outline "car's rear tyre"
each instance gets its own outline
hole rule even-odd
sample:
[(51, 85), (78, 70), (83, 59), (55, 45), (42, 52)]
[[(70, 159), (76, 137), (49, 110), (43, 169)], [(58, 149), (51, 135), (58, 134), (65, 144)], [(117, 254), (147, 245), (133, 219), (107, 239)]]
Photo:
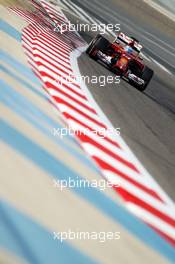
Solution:
[(89, 44), (86, 50), (86, 52), (88, 55), (96, 42), (101, 36), (99, 33), (95, 38), (93, 38), (91, 42)]
[(110, 42), (105, 38), (99, 34), (100, 35), (98, 35), (92, 40), (87, 49), (86, 52), (89, 56), (95, 59), (96, 59), (96, 55), (93, 54), (94, 52), (99, 50), (103, 52), (105, 52), (109, 46)]
[(139, 89), (140, 91), (144, 91), (147, 87), (151, 80), (153, 76), (154, 72), (153, 70), (146, 66), (145, 67), (141, 75), (141, 79), (143, 79), (145, 83), (144, 84), (143, 86), (139, 87)]
[(139, 40), (134, 37), (130, 36), (131, 39), (139, 43)]

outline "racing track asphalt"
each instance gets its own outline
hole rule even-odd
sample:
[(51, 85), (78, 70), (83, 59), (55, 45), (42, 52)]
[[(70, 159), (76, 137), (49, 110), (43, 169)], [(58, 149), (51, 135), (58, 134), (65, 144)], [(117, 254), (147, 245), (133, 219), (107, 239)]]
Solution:
[[(153, 62), (145, 61), (148, 65), (154, 69), (155, 74), (153, 79), (144, 93), (139, 92), (125, 81), (122, 79), (119, 85), (113, 83), (105, 86), (101, 86), (97, 84), (86, 83), (94, 98), (102, 110), (112, 123), (115, 128), (121, 127), (121, 135), (145, 167), (153, 176), (159, 184), (175, 202), (175, 107), (175, 76), (170, 74)], [(145, 54), (150, 55), (169, 70), (173, 72), (174, 68), (175, 59), (172, 58), (175, 54), (173, 44), (175, 40), (173, 37), (173, 30), (168, 23), (164, 24), (165, 30), (161, 24), (161, 15), (155, 14), (159, 17), (153, 27), (150, 27), (151, 17), (150, 8), (142, 10), (137, 19), (132, 16), (138, 7), (130, 7), (130, 14), (125, 6), (123, 7), (117, 1), (109, 0), (107, 7), (105, 0), (98, 1), (94, 0), (89, 1), (85, 0), (81, 0), (81, 4), (78, 0), (73, 1), (85, 10), (103, 22), (114, 23), (121, 23), (122, 30), (127, 32), (134, 36), (138, 37), (145, 46)], [(84, 76), (102, 76), (114, 75), (105, 68), (91, 59), (84, 53), (78, 60), (81, 73)], [(92, 33), (81, 34), (89, 42), (93, 35)], [(125, 19), (123, 24), (122, 16), (126, 18), (126, 13), (128, 22), (127, 26)], [(171, 46), (166, 54), (162, 51)], [(156, 39), (158, 46), (154, 45)], [(125, 5), (127, 1), (129, 5), (130, 0), (126, 0)], [(144, 19), (141, 18), (144, 12)], [(141, 32), (148, 32), (143, 35)], [(165, 62), (168, 57), (168, 64)], [(129, 27), (134, 24), (133, 28)], [(115, 18), (112, 14), (116, 14)], [(136, 32), (135, 28), (139, 28)], [(162, 58), (159, 60), (159, 55)], [(171, 50), (172, 57), (170, 55)]]

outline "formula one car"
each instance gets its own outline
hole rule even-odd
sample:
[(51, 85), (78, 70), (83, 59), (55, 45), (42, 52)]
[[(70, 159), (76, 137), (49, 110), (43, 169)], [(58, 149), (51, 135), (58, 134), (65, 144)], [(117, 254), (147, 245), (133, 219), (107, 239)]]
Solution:
[(105, 38), (99, 34), (91, 41), (86, 51), (89, 56), (95, 60), (100, 61), (105, 64), (108, 68), (118, 76), (125, 79), (135, 87), (141, 91), (145, 90), (152, 78), (154, 73), (153, 70), (148, 67), (143, 63), (143, 59), (140, 54), (143, 47), (138, 40), (133, 37), (129, 37), (123, 33), (121, 31), (112, 43), (111, 43)]

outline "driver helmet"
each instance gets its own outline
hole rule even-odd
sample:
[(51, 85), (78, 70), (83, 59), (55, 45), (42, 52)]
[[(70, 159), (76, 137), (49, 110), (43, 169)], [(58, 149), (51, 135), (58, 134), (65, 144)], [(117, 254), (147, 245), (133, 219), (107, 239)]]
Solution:
[(125, 48), (125, 51), (130, 54), (133, 52), (133, 48), (131, 46), (127, 45)]

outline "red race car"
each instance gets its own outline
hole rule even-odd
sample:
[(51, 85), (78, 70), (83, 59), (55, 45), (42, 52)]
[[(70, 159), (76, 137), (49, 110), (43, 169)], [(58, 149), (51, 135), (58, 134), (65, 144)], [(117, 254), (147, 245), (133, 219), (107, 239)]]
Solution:
[(153, 70), (148, 67), (143, 63), (143, 59), (140, 55), (141, 49), (142, 51), (142, 46), (136, 38), (126, 36), (125, 34), (121, 32), (117, 36), (113, 43), (111, 43), (105, 38), (99, 34), (91, 41), (86, 51), (89, 56), (95, 60), (101, 61), (103, 63), (113, 72), (117, 75), (129, 81), (130, 83), (141, 91), (144, 91), (152, 78), (154, 73)]

